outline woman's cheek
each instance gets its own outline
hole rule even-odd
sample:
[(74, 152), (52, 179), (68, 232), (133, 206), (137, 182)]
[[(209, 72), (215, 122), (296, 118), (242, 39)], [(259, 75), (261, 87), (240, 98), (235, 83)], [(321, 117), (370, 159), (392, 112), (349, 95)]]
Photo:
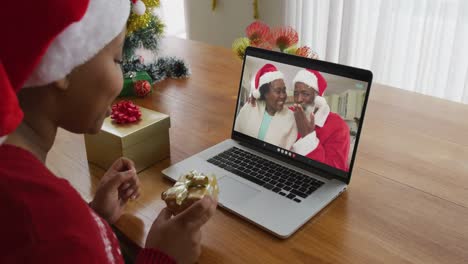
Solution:
[(113, 86), (115, 95), (114, 97), (115, 97), (120, 93), (123, 88), (123, 75), (122, 71), (120, 67), (118, 67), (116, 73), (115, 72), (115, 77), (113, 78), (114, 82)]

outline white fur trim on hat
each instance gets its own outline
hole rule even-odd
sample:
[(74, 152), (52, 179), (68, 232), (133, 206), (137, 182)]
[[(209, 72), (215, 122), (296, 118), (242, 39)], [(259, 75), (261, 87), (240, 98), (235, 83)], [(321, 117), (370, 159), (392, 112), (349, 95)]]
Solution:
[(1, 136), (0, 139), (0, 145), (4, 144), (3, 143), (7, 138), (7, 136)]
[(326, 100), (321, 96), (316, 95), (315, 100), (314, 98), (314, 103), (317, 110), (314, 115), (315, 119), (315, 125), (321, 127), (323, 127), (327, 119), (330, 112), (330, 108)]
[(61, 33), (57, 37), (51, 44), (37, 67), (26, 82), (25, 87), (45, 85), (63, 78), (68, 74), (76, 67), (88, 61), (116, 37), (123, 29), (130, 13), (130, 0), (90, 0), (88, 8), (81, 21), (72, 24)]
[(325, 105), (328, 105), (326, 100), (322, 96), (316, 95), (314, 101), (315, 106), (318, 108), (319, 108)]
[(313, 132), (301, 138), (294, 143), (291, 149), (294, 152), (300, 155), (305, 156), (316, 149), (318, 146), (320, 142), (316, 135), (316, 131), (313, 131)]
[(260, 95), (259, 89), (258, 91), (255, 87), (255, 78), (252, 78), (250, 82), (250, 95), (256, 99), (259, 99)]
[(301, 82), (311, 87), (318, 92), (319, 92), (318, 85), (317, 77), (312, 73), (309, 71), (302, 69), (304, 70), (300, 70), (296, 75), (293, 81), (293, 85), (294, 84), (297, 82)]
[(282, 79), (284, 79), (284, 76), (282, 72), (278, 71), (273, 71), (275, 72), (268, 72), (262, 75), (259, 80), (259, 84), (257, 88), (257, 90), (264, 84), (269, 83), (275, 80)]

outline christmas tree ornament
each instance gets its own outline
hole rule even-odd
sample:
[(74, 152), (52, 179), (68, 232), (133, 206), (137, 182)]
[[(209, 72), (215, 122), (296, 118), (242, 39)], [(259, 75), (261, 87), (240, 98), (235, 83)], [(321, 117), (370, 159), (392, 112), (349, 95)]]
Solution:
[(160, 6), (160, 4), (158, 0), (131, 0), (136, 2), (139, 1), (143, 3), (145, 7), (145, 12), (144, 12), (140, 15), (139, 15), (134, 12), (133, 11), (128, 20), (127, 27), (127, 36), (128, 36), (135, 31), (141, 30), (144, 29), (152, 28), (154, 27), (150, 24), (155, 20), (159, 20), (158, 16), (153, 15), (153, 12), (146, 12), (152, 10)]
[[(150, 89), (148, 93), (151, 93), (153, 80), (152, 79), (146, 71), (127, 71), (124, 75), (124, 80), (123, 87), (119, 95), (119, 97), (135, 96), (139, 96), (135, 87), (136, 82), (141, 81), (146, 81), (149, 85), (149, 89)], [(140, 94), (143, 94), (143, 90), (142, 90)]]
[(136, 15), (140, 16), (144, 14), (145, 14), (146, 10), (146, 5), (142, 2), (144, 1), (138, 0), (132, 0), (132, 10)]
[(136, 95), (140, 97), (144, 97), (148, 95), (151, 91), (151, 85), (148, 81), (144, 80), (139, 80), (134, 83), (134, 91)]

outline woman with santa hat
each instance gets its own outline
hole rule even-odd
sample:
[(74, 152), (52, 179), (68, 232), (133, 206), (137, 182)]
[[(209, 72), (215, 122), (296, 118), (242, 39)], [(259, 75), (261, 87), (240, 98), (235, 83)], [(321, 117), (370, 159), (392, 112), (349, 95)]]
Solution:
[(235, 130), (242, 133), (280, 147), (286, 149), (290, 149), (293, 144), (296, 140), (297, 132), (294, 116), (285, 105), (287, 97), (285, 84), (283, 75), (273, 64), (266, 64), (259, 69), (255, 76), (252, 94), (256, 101), (256, 107), (252, 106), (251, 104), (247, 103), (241, 108), (236, 118), (235, 126)]
[[(45, 165), (47, 155), (53, 144), (59, 127), (75, 133), (98, 133), (105, 117), (110, 114), (110, 105), (119, 93), (123, 85), (121, 63), (126, 21), (130, 13), (130, 0), (75, 0), (71, 1), (55, 0), (24, 0), (1, 3), (0, 22), (3, 26), (0, 48), (0, 209), (3, 213), (0, 219), (0, 263), (123, 263), (118, 241), (110, 227), (120, 216), (128, 200), (139, 198), (139, 182), (133, 162), (124, 158), (118, 159), (104, 175), (98, 185), (94, 199), (88, 205), (66, 180), (56, 177)], [(210, 219), (216, 208), (216, 202), (208, 197), (174, 217), (167, 209), (163, 209), (149, 231), (145, 247), (138, 255), (136, 263), (194, 263), (200, 254), (201, 227)], [(140, 13), (141, 9), (137, 6), (133, 9)], [(140, 1), (133, 1), (135, 6)]]

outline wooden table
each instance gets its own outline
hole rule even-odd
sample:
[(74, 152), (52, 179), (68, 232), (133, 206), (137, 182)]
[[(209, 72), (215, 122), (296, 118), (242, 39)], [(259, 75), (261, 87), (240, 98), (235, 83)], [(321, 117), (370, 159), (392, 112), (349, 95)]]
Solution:
[[(468, 106), (380, 85), (374, 83), (354, 171), (349, 189), (287, 240), (280, 240), (220, 208), (203, 230), (203, 251), (199, 263), (468, 263)], [(192, 76), (187, 80), (167, 80), (157, 84), (155, 92), (148, 98), (135, 100), (137, 104), (170, 114), (172, 126), (170, 130), (171, 158), (161, 162), (139, 174), (142, 184), (143, 197), (129, 205), (127, 213), (115, 225), (136, 245), (143, 246), (149, 227), (164, 205), (159, 194), (172, 184), (161, 175), (161, 170), (229, 137), (231, 129), (242, 63), (227, 49), (175, 38), (166, 38), (160, 53), (184, 58), (191, 66)], [(103, 171), (87, 163), (83, 136), (60, 131), (55, 145), (48, 158), (48, 166), (57, 174), (68, 179), (87, 200), (91, 199), (96, 184)]]

